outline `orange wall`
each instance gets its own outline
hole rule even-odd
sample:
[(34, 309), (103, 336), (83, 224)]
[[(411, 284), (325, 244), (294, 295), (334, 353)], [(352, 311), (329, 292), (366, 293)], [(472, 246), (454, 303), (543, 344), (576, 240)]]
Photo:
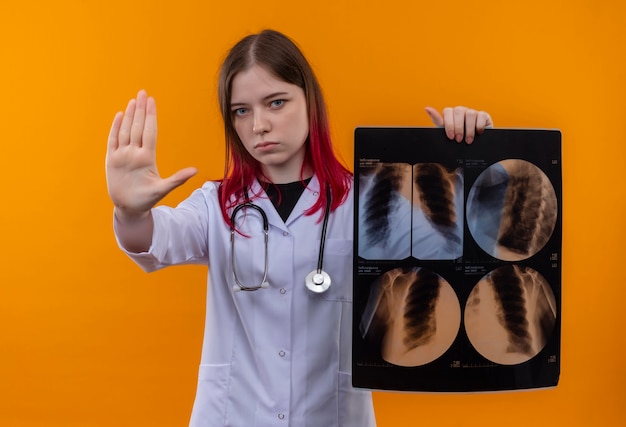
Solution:
[(163, 175), (192, 164), (200, 168), (200, 175), (165, 201), (175, 204), (205, 179), (218, 177), (222, 171), (222, 134), (215, 101), (216, 71), (227, 48), (244, 34), (271, 26), (296, 38), (314, 65), (327, 94), (336, 142), (347, 163), (352, 163), (352, 132), (356, 125), (430, 125), (422, 107), (464, 104), (490, 111), (498, 127), (555, 127), (563, 131), (564, 208), (562, 376), (559, 386), (552, 390), (497, 394), (447, 395), (375, 393), (378, 426), (448, 425), (513, 426), (541, 425), (616, 426), (625, 423), (624, 302), (623, 255), (618, 249), (626, 235), (624, 169), (626, 7), (623, 2), (604, 0), (529, 0), (521, 2), (447, 0), (443, 2), (340, 0), (310, 2), (185, 0), (173, 2), (113, 0), (105, 1), (66, 0), (21, 2), (4, 0), (0, 3), (0, 237), (0, 426), (183, 426), (187, 422), (194, 394), (203, 325), (204, 268), (183, 266), (146, 276), (117, 250), (111, 231), (111, 205), (107, 197), (104, 174), (105, 141), (112, 116), (142, 87), (156, 97), (160, 115), (159, 164)]

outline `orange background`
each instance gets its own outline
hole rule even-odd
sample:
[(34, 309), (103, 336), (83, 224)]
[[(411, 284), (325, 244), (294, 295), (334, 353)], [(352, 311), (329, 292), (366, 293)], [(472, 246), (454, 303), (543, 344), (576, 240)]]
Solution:
[(147, 276), (116, 249), (111, 229), (112, 207), (107, 197), (104, 172), (105, 141), (113, 115), (142, 87), (156, 97), (159, 109), (159, 166), (164, 176), (190, 164), (200, 168), (199, 176), (165, 200), (175, 204), (206, 179), (220, 177), (223, 167), (222, 131), (216, 103), (216, 71), (228, 47), (245, 34), (270, 26), (297, 39), (316, 70), (327, 95), (337, 148), (351, 166), (353, 129), (359, 125), (430, 125), (423, 106), (468, 105), (489, 111), (499, 127), (559, 127), (563, 134), (564, 221), (561, 382), (555, 389), (497, 394), (374, 394), (379, 427), (424, 425), (507, 426), (618, 426), (626, 422), (626, 368), (623, 343), (626, 293), (621, 248), (626, 237), (624, 163), (626, 7), (623, 2), (603, 0), (530, 0), (519, 2), (450, 0), (445, 2), (338, 0), (313, 2), (184, 0), (172, 2), (115, 0), (1, 1), (0, 6), (0, 251), (0, 426), (186, 426), (193, 400), (202, 339), (206, 269), (181, 266)]

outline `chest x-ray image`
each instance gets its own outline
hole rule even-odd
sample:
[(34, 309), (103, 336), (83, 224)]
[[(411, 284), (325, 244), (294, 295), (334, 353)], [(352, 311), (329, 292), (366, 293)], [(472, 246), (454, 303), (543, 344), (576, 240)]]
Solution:
[(465, 308), (464, 323), (469, 340), (477, 351), (491, 361), (505, 365), (518, 364), (528, 361), (542, 350), (553, 332), (556, 316), (556, 304), (554, 295), (549, 285), (539, 273), (531, 268), (509, 264), (495, 269), (478, 282), (469, 295)]
[(411, 223), (412, 173), (410, 165), (405, 163), (380, 163), (368, 168), (364, 168), (359, 176), (359, 203), (358, 207), (359, 215), (359, 255), (368, 259), (392, 259), (397, 260), (409, 257), (411, 252)]
[(548, 178), (538, 167), (527, 161), (516, 159), (507, 159), (494, 164), (485, 170), (478, 178), (472, 186), (468, 196), (467, 213), (468, 227), (474, 239), (485, 252), (499, 259), (507, 261), (518, 261), (531, 257), (542, 249), (551, 236), (555, 226), (557, 215), (557, 201), (554, 189)]
[(457, 335), (459, 329), (461, 313), (458, 299), (450, 284), (438, 275), (426, 269), (416, 267), (394, 269), (383, 274), (373, 286), (365, 313), (360, 323), (361, 334), (375, 347), (379, 349), (382, 359), (391, 364), (402, 366), (420, 366), (435, 360), (449, 348)]
[(454, 259), (462, 256), (463, 228), (463, 175), (460, 169), (449, 170), (440, 163), (423, 163), (412, 165), (404, 163), (379, 163), (361, 169), (359, 176), (359, 193), (358, 216), (359, 225), (358, 252), (359, 256), (366, 259), (400, 260), (410, 257), (427, 260)]
[(464, 210), (463, 187), (463, 174), (460, 168), (449, 171), (446, 167), (438, 163), (419, 163), (413, 166), (413, 179), (414, 183), (412, 241), (412, 256), (419, 259), (430, 260), (449, 260), (458, 258), (462, 255), (463, 247), (463, 214)]
[(355, 190), (352, 377), (354, 386), (372, 389), (431, 392), (467, 392), (513, 390), (555, 387), (560, 377), (562, 204), (561, 135), (557, 130), (523, 129), (488, 129), (470, 145), (449, 143), (442, 128), (358, 128), (355, 132)]

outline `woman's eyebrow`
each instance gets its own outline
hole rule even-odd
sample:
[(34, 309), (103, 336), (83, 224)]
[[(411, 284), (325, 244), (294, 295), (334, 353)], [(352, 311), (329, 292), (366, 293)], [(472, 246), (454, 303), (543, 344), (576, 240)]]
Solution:
[[(274, 92), (270, 94), (269, 94), (262, 98), (263, 101), (267, 101), (272, 98), (289, 95), (289, 93), (287, 92), (282, 91), (280, 92)], [(234, 107), (248, 105), (248, 103), (244, 102), (233, 102), (232, 104), (231, 102), (231, 107)]]

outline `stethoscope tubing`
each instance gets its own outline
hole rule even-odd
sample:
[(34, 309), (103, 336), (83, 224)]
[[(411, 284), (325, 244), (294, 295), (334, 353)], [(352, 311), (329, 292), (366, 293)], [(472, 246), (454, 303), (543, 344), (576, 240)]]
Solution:
[[(267, 281), (268, 271), (268, 260), (269, 252), (268, 248), (269, 222), (266, 214), (262, 208), (250, 201), (246, 190), (244, 190), (245, 198), (245, 202), (236, 206), (231, 214), (230, 220), (231, 236), (231, 266), (234, 278), (236, 284), (232, 287), (234, 291), (255, 291), (259, 289), (270, 287)], [(263, 222), (264, 243), (265, 249), (264, 271), (261, 283), (257, 285), (246, 285), (241, 282), (237, 275), (237, 271), (235, 257), (235, 235), (237, 231), (235, 228), (235, 223), (237, 212), (247, 208), (255, 209), (261, 215)], [(329, 287), (331, 283), (331, 279), (327, 273), (323, 271), (323, 260), (327, 229), (331, 205), (331, 195), (330, 188), (328, 185), (326, 189), (327, 194), (326, 207), (323, 220), (318, 258), (317, 269), (311, 272), (306, 276), (305, 281), (307, 288), (313, 292), (318, 293), (326, 291)]]
[(326, 210), (324, 215), (322, 228), (321, 233), (321, 238), (319, 252), (318, 256), (317, 273), (321, 275), (323, 265), (324, 247), (325, 249), (326, 234), (329, 216), (329, 213), (331, 205), (331, 197), (330, 190), (327, 186), (327, 197)]
[[(231, 215), (231, 266), (236, 284), (232, 289), (236, 291), (254, 291), (259, 289), (268, 287), (267, 281), (268, 269), (268, 246), (269, 224), (266, 214), (263, 209), (247, 200), (246, 202), (235, 207)], [(238, 278), (235, 258), (235, 243), (234, 245), (236, 230), (234, 226), (237, 213), (241, 210), (246, 208), (251, 208), (259, 212), (262, 217), (263, 222), (264, 244), (265, 249), (264, 272), (263, 278), (260, 284), (252, 286), (244, 285)]]

